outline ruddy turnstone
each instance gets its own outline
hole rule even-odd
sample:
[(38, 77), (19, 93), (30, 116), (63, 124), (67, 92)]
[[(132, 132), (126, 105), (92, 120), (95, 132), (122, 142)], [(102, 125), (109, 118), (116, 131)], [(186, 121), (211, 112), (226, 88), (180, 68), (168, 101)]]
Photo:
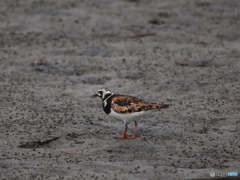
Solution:
[[(92, 98), (99, 97), (102, 99), (102, 105), (104, 112), (108, 115), (120, 120), (124, 120), (125, 129), (122, 137), (117, 137), (117, 139), (132, 138), (132, 139), (137, 137), (138, 135), (138, 126), (136, 120), (137, 118), (150, 112), (153, 110), (160, 109), (168, 108), (170, 106), (169, 105), (150, 102), (145, 101), (142, 99), (136, 97), (120, 94), (116, 94), (112, 93), (109, 89), (105, 88), (100, 88), (102, 89), (98, 89), (97, 93), (91, 96)], [(131, 120), (135, 122), (135, 128), (134, 135), (129, 137), (128, 135), (127, 137), (128, 124)]]

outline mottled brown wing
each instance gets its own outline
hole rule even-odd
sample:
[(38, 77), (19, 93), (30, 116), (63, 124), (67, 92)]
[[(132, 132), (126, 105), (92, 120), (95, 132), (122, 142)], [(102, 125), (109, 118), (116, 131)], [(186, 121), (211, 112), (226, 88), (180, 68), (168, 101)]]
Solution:
[(114, 111), (118, 113), (126, 114), (134, 112), (147, 111), (147, 110), (158, 109), (167, 108), (168, 106), (169, 105), (161, 104), (160, 104), (148, 102), (136, 97), (121, 95), (120, 94), (112, 98), (112, 102), (111, 106)]

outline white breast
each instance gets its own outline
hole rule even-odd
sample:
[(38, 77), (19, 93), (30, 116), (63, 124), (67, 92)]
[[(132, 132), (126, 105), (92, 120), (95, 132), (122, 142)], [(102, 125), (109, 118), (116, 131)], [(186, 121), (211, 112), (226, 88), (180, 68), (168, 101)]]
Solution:
[(137, 119), (139, 117), (144, 115), (148, 113), (149, 111), (133, 112), (134, 113), (124, 114), (117, 113), (111, 109), (111, 111), (109, 115), (110, 116), (111, 116), (117, 119), (122, 120), (126, 123)]

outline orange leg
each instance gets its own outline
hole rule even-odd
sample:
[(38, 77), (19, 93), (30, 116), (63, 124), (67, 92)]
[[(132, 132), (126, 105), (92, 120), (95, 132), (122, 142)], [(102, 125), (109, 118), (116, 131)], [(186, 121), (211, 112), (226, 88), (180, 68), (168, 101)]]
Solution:
[(134, 138), (138, 137), (138, 126), (136, 121), (133, 122), (135, 122), (135, 126), (134, 135), (130, 137), (127, 138), (136, 139)]
[(127, 134), (128, 126), (126, 122), (125, 124), (125, 129), (122, 137), (118, 137), (115, 139), (121, 139), (128, 138)]

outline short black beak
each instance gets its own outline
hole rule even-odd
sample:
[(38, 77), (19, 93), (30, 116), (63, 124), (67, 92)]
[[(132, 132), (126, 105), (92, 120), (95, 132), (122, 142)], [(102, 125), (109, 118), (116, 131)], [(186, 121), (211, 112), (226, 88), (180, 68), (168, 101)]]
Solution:
[(99, 97), (99, 95), (97, 94), (95, 94), (90, 97), (92, 98)]

